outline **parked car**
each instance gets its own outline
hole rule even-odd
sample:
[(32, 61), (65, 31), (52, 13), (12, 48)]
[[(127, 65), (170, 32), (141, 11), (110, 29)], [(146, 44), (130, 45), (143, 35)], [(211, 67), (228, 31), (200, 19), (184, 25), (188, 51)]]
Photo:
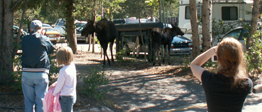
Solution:
[(48, 24), (43, 23), (42, 26), (43, 28), (47, 28), (45, 27), (50, 28), (51, 27), (52, 29), (52, 26)]
[[(81, 36), (81, 32), (84, 26), (86, 25), (87, 21), (81, 21), (75, 20), (76, 32), (78, 42), (79, 41), (85, 41), (85, 43), (88, 43), (88, 38), (84, 36)], [(61, 18), (57, 20), (54, 25), (54, 29), (60, 33), (60, 35), (64, 37), (66, 33), (65, 30), (65, 28), (66, 20), (65, 20)]]
[(226, 33), (225, 34), (214, 38), (212, 44), (214, 46), (218, 44), (223, 38), (228, 37), (232, 37), (238, 40), (243, 44), (244, 48), (245, 52), (246, 51), (246, 47), (244, 38), (247, 38), (249, 35), (248, 30), (243, 28), (244, 27), (239, 27), (235, 28), (232, 30)]
[[(174, 37), (173, 38), (173, 42), (172, 40), (170, 51), (170, 55), (191, 55), (192, 53), (192, 48), (193, 46), (192, 41), (185, 37), (181, 36), (176, 36)], [(125, 49), (127, 54), (130, 54), (128, 53), (132, 52), (133, 47), (135, 47), (135, 44), (136, 38), (131, 36), (126, 36), (128, 37), (123, 38), (123, 46), (124, 48), (122, 49)], [(144, 39), (144, 41), (146, 45), (145, 51), (143, 51), (142, 47), (140, 47), (140, 52), (148, 52), (148, 48), (146, 39)], [(140, 41), (140, 45), (141, 44), (141, 40), (139, 37)]]
[(60, 39), (60, 33), (53, 28), (52, 29), (51, 25), (47, 24), (43, 24), (42, 27), (45, 32), (45, 35), (50, 38), (51, 42), (54, 44), (56, 44)]
[(191, 40), (185, 37), (181, 36), (175, 36), (173, 39), (172, 43), (171, 44), (170, 55), (190, 55), (192, 54), (192, 50), (193, 44)]
[(61, 18), (57, 20), (54, 25), (54, 29), (61, 34), (59, 35), (64, 37), (65, 35), (65, 27), (66, 21), (63, 19)]
[(85, 41), (83, 42), (88, 43), (88, 37), (84, 36), (81, 36), (81, 32), (86, 25), (87, 23), (87, 21), (77, 21), (75, 22), (76, 28), (77, 41)]

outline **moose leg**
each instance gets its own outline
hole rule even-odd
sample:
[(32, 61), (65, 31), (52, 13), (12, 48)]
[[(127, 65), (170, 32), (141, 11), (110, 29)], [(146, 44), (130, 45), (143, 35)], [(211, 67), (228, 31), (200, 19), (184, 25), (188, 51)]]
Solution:
[(170, 50), (171, 44), (168, 44), (167, 54), (168, 64), (170, 65), (171, 64), (170, 61)]
[(157, 49), (156, 47), (157, 51), (156, 52), (157, 54), (156, 55), (158, 59), (158, 64), (161, 65), (161, 54), (160, 56), (161, 48), (160, 49), (161, 45), (157, 45)]
[(110, 61), (107, 54), (106, 49), (103, 49), (104, 53), (104, 63), (103, 63), (105, 67), (105, 58), (107, 58), (107, 60), (110, 67)]
[(102, 49), (103, 47), (104, 59), (103, 64), (105, 67), (105, 59), (106, 57), (109, 65), (110, 67), (110, 61), (107, 54), (107, 49), (108, 45), (107, 47), (108, 43), (101, 43)]
[(111, 57), (112, 62), (114, 62), (113, 53), (113, 42), (110, 42), (110, 45)]
[(152, 47), (154, 52), (153, 59), (153, 65), (155, 65), (157, 53), (157, 47), (155, 43), (154, 42)]
[(136, 47), (137, 45), (136, 52), (136, 57), (139, 57), (140, 47), (139, 37), (137, 35), (136, 40)]
[(165, 63), (165, 59), (166, 55), (165, 57), (166, 53), (166, 45), (163, 45), (162, 48), (162, 62)]

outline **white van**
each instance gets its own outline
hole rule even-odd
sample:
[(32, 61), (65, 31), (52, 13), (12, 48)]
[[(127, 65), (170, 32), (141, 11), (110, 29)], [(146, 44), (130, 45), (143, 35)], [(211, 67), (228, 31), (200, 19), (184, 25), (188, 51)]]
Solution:
[[(210, 16), (210, 27), (209, 32), (210, 30), (210, 36), (212, 40), (212, 20), (215, 19), (215, 21), (222, 20), (226, 23), (224, 24), (231, 22), (236, 22), (235, 27), (237, 27), (237, 22), (241, 20), (242, 21), (251, 21), (252, 17), (251, 12), (252, 12), (252, 8), (253, 0), (211, 0), (211, 12), (212, 12)], [(181, 29), (185, 29), (185, 34), (184, 36), (189, 39), (192, 40), (192, 32), (190, 20), (190, 13), (189, 4), (189, 0), (180, 0), (179, 7), (179, 26)], [(196, 0), (197, 6), (198, 18), (200, 19), (202, 16), (202, 0)], [(199, 35), (200, 43), (202, 46), (202, 28), (201, 23), (198, 28), (199, 28)]]

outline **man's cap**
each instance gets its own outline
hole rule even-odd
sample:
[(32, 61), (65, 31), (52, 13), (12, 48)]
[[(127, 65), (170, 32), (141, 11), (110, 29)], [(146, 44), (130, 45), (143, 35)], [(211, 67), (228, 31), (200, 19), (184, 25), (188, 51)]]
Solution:
[(42, 28), (42, 22), (39, 20), (33, 20), (30, 25), (30, 29), (32, 29), (33, 30)]

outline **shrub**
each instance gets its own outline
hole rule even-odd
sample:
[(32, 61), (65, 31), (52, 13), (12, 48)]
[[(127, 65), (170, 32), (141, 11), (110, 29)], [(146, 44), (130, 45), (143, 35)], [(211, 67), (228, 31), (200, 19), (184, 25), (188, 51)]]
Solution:
[(245, 55), (246, 55), (246, 59), (247, 69), (250, 77), (259, 77), (260, 73), (261, 75), (262, 62), (261, 64), (262, 58), (262, 52), (261, 54), (262, 44), (261, 31), (257, 31), (254, 35), (251, 35), (255, 38), (253, 38), (253, 42), (251, 46), (249, 47), (249, 51), (247, 51)]
[(97, 100), (103, 99), (105, 93), (106, 95), (108, 91), (101, 91), (103, 90), (99, 91), (98, 89), (101, 85), (108, 84), (109, 80), (108, 78), (103, 71), (99, 71), (99, 70), (93, 68), (89, 68), (89, 74), (83, 78), (84, 86), (84, 88), (82, 92), (90, 97), (92, 97)]

